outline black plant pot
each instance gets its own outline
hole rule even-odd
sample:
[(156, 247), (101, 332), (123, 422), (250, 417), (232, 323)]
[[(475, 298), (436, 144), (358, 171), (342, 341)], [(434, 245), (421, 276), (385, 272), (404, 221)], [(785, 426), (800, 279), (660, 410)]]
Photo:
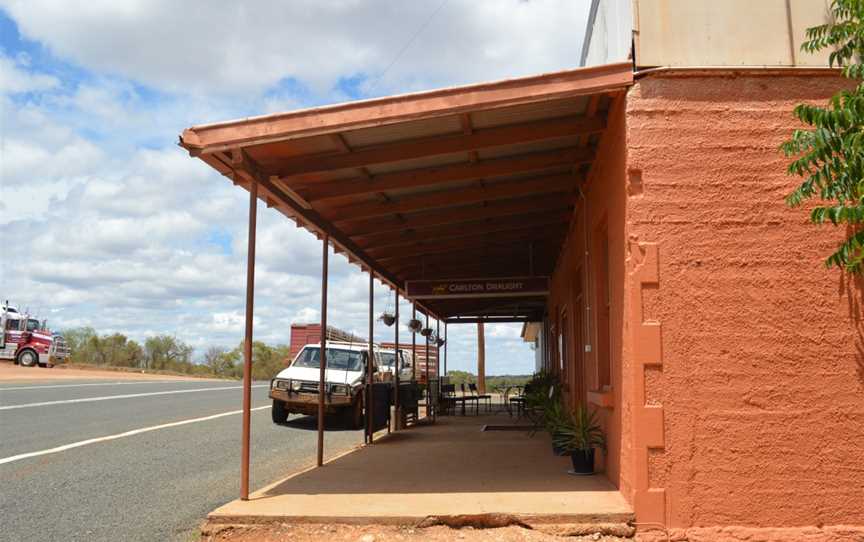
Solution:
[(594, 458), (595, 452), (594, 448), (589, 450), (575, 450), (571, 452), (571, 458), (573, 469), (573, 474), (582, 475), (590, 475), (594, 473)]

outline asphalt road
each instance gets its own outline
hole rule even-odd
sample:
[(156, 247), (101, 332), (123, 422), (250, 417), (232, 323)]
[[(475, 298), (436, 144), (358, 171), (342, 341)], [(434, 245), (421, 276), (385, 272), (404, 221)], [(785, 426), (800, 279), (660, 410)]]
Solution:
[[(241, 418), (241, 391), (238, 382), (202, 381), (115, 382), (66, 380), (22, 384), (0, 381), (0, 541), (131, 541), (190, 540), (208, 511), (238, 497)], [(313, 418), (293, 416), (286, 425), (274, 425), (270, 419), (266, 382), (256, 382), (253, 394), (252, 411), (252, 466), (251, 487), (256, 489), (314, 462), (317, 435)], [(362, 443), (362, 433), (335, 425), (325, 434), (327, 456)]]

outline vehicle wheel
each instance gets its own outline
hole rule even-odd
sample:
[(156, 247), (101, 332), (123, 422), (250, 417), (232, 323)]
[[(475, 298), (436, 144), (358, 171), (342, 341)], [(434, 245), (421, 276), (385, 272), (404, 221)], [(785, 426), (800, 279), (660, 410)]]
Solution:
[(273, 423), (277, 424), (281, 424), (287, 422), (288, 412), (283, 401), (273, 399), (273, 405), (272, 403), (271, 415)]
[(354, 429), (361, 429), (364, 425), (364, 421), (362, 400), (359, 397), (354, 403), (352, 407), (349, 412), (350, 419), (349, 420), (350, 426)]
[(26, 367), (32, 367), (38, 363), (38, 356), (35, 351), (28, 349), (18, 354), (17, 359), (19, 365)]

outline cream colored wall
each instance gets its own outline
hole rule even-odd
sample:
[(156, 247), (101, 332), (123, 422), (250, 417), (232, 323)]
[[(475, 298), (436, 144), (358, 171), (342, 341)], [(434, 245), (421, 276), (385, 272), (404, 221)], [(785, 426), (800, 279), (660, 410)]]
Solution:
[(807, 28), (828, 22), (827, 0), (634, 0), (634, 35), (637, 63), (639, 67), (667, 66), (682, 67), (721, 66), (827, 66), (828, 53), (807, 56), (799, 50)]

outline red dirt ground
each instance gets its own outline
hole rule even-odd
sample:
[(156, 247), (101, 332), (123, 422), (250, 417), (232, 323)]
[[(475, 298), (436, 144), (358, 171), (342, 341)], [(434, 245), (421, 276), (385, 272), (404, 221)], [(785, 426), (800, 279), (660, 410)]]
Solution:
[(205, 529), (201, 538), (202, 542), (371, 542), (397, 541), (404, 542), (443, 542), (447, 541), (484, 542), (494, 541), (509, 542), (548, 542), (565, 540), (575, 542), (626, 542), (634, 539), (614, 536), (602, 535), (598, 533), (581, 536), (560, 536), (515, 526), (491, 529), (474, 529), (470, 527), (455, 529), (444, 526), (437, 526), (425, 528), (413, 528), (401, 526), (358, 525), (281, 524), (235, 527), (233, 526), (213, 526)]
[(198, 377), (164, 374), (134, 372), (126, 370), (112, 370), (106, 369), (84, 368), (73, 366), (59, 365), (52, 368), (29, 367), (22, 367), (10, 362), (2, 361), (0, 365), (0, 381), (15, 381), (76, 380), (86, 379), (91, 380), (201, 380)]

